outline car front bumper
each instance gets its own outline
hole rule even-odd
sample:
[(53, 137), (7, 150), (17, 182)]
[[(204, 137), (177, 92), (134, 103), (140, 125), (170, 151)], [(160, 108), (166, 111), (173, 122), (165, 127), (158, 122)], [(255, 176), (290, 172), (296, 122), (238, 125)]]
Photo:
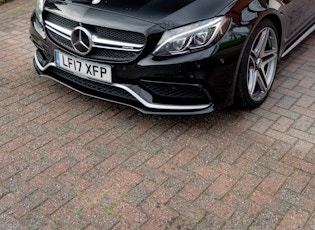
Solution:
[(200, 114), (209, 113), (217, 109), (223, 108), (232, 104), (234, 99), (235, 73), (237, 68), (237, 64), (242, 45), (241, 43), (237, 45), (228, 45), (229, 39), (225, 38), (225, 47), (222, 49), (222, 43), (199, 52), (167, 59), (157, 59), (148, 52), (144, 51), (137, 59), (131, 62), (119, 63), (111, 62), (107, 63), (101, 60), (88, 60), (97, 63), (105, 63), (111, 66), (113, 82), (109, 83), (100, 82), (89, 79), (83, 78), (71, 72), (58, 68), (55, 63), (54, 56), (54, 51), (58, 50), (78, 58), (87, 59), (76, 54), (53, 42), (49, 36), (43, 38), (40, 34), (45, 33), (45, 30), (40, 31), (40, 25), (33, 14), (31, 21), (30, 31), (31, 39), (37, 48), (34, 59), (34, 65), (36, 70), (40, 76), (51, 78), (72, 89), (85, 95), (130, 106), (146, 114), (173, 114), (171, 115)]

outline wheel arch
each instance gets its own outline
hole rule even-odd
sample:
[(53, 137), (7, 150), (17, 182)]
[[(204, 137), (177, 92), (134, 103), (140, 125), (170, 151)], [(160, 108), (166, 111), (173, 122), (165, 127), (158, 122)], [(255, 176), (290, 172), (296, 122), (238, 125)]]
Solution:
[(282, 30), (282, 24), (280, 18), (279, 19), (278, 15), (274, 14), (269, 14), (265, 16), (262, 20), (264, 19), (268, 19), (271, 20), (277, 30), (278, 38), (279, 55), (279, 59), (281, 57), (280, 55), (282, 44), (282, 35), (283, 37)]

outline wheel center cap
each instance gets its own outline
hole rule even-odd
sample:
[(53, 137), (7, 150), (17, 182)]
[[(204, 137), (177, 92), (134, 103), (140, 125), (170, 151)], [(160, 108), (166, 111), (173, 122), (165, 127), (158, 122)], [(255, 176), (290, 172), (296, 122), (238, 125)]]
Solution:
[(259, 58), (256, 60), (256, 68), (260, 69), (262, 65), (262, 60), (263, 59)]

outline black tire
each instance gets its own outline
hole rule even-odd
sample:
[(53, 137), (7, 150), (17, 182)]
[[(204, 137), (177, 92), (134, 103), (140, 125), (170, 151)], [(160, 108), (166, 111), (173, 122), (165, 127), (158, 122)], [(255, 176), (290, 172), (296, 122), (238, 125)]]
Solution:
[(270, 91), (276, 74), (276, 70), (278, 61), (279, 45), (278, 33), (273, 23), (268, 19), (263, 19), (256, 27), (251, 34), (246, 45), (241, 61), (236, 86), (236, 103), (243, 108), (252, 109), (257, 107), (263, 103), (268, 96)]

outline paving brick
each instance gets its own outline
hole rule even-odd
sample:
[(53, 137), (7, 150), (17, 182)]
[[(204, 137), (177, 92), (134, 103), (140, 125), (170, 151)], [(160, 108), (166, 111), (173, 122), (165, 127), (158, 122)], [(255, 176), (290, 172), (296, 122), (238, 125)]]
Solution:
[(202, 161), (202, 164), (198, 164), (198, 163), (190, 165), (190, 170), (194, 171), (193, 172), (207, 180), (208, 182), (212, 182), (220, 176), (220, 173), (213, 167), (209, 165), (204, 165)]
[(279, 214), (281, 216), (285, 216), (287, 212), (288, 212), (291, 207), (291, 204), (288, 202), (287, 201), (275, 198), (274, 198), (271, 203), (266, 208), (272, 212)]
[(154, 199), (149, 199), (141, 205), (142, 208), (148, 217), (148, 221), (141, 227), (144, 229), (166, 229), (170, 227), (170, 226), (173, 222), (179, 215), (178, 213), (164, 205), (158, 200)]
[(291, 145), (295, 144), (295, 143), (297, 140), (297, 138), (293, 137), (292, 136), (285, 133), (282, 133), (276, 130), (269, 129), (266, 133), (266, 135), (267, 135), (278, 140), (279, 141), (281, 141), (287, 143)]
[(202, 209), (210, 213), (213, 209), (212, 206), (216, 203), (218, 199), (216, 197), (209, 195), (205, 193), (202, 193), (193, 203)]
[(272, 125), (274, 121), (272, 120), (266, 119), (268, 118), (261, 117), (251, 128), (252, 130), (262, 134), (266, 132)]
[[(190, 162), (195, 156), (199, 154), (199, 151), (196, 150), (192, 148), (188, 147), (179, 152), (175, 157), (170, 160), (172, 164), (179, 166), (183, 166)], [(199, 149), (202, 150), (202, 149), (203, 148)]]
[(296, 192), (301, 193), (304, 189), (310, 180), (311, 179), (311, 175), (299, 170), (296, 170), (290, 177), (286, 182), (284, 186), (286, 188)]
[(0, 199), (0, 214), (4, 212), (10, 208), (12, 206), (16, 204), (20, 201), (22, 197), (21, 197), (14, 193), (9, 193), (5, 195)]
[(232, 207), (237, 211), (241, 211), (245, 213), (249, 217), (254, 218), (262, 211), (262, 207), (254, 202), (236, 194), (232, 192), (228, 193), (223, 199), (224, 202), (228, 204)]
[(261, 108), (257, 108), (252, 111), (251, 112), (261, 117), (265, 117), (263, 118), (274, 121), (278, 119), (280, 116), (281, 115), (272, 112), (272, 111), (260, 109)]
[(180, 216), (174, 220), (171, 224), (170, 230), (171, 228), (173, 230), (178, 229), (194, 229), (194, 228), (196, 225), (197, 224), (193, 222), (189, 219), (182, 216)]
[(21, 206), (21, 204), (14, 204), (16, 205), (12, 205), (12, 206), (6, 213), (13, 216), (15, 218), (21, 220), (25, 215), (29, 215), (30, 211), (31, 210), (26, 209), (26, 208)]
[(265, 193), (272, 195), (272, 196), (275, 195), (285, 182), (286, 181), (286, 177), (276, 173), (271, 173), (266, 177), (265, 177), (261, 184), (258, 187), (259, 190)]
[(51, 216), (51, 219), (56, 223), (61, 226), (64, 226), (64, 228), (77, 229), (83, 229), (89, 225), (90, 223), (90, 221), (85, 219), (85, 218), (72, 212), (72, 211), (65, 207), (64, 207), (60, 209)]
[(276, 141), (265, 153), (266, 155), (278, 160), (282, 159), (283, 156), (288, 152), (291, 147), (292, 146), (284, 142), (280, 141)]
[[(151, 195), (149, 199), (152, 199), (150, 198), (157, 200), (162, 204), (166, 204), (174, 195), (176, 192), (173, 191), (169, 188), (163, 187), (158, 188), (152, 195)], [(150, 222), (152, 222), (151, 220)]]
[(303, 132), (302, 131), (291, 128), (288, 132), (290, 136), (296, 137), (300, 139), (304, 140), (313, 144), (315, 144), (315, 135), (309, 133)]
[(247, 149), (246, 150), (242, 156), (243, 157), (253, 162), (256, 162), (265, 152), (268, 148), (267, 146), (257, 143), (255, 143)]
[(214, 215), (210, 214), (206, 214), (206, 215), (202, 220), (201, 222), (196, 225), (195, 229), (199, 230), (208, 229), (213, 229), (213, 230), (217, 229), (221, 229), (225, 221), (219, 218)]
[(276, 172), (286, 176), (290, 175), (293, 169), (292, 167), (288, 165), (274, 159), (270, 158), (266, 156), (263, 156), (259, 159), (259, 163), (265, 167)]
[[(115, 214), (111, 213), (107, 210), (102, 207), (91, 207), (89, 208), (80, 214), (84, 218), (90, 221), (91, 225), (89, 226), (94, 228), (91, 229), (99, 229), (106, 230), (113, 229), (113, 227), (119, 223), (119, 219)], [(89, 229), (89, 227), (86, 228)]]
[(202, 161), (203, 164), (207, 165), (213, 161), (218, 157), (219, 157), (222, 152), (223, 151), (225, 147), (218, 147), (213, 145), (209, 145), (211, 146), (208, 146), (196, 156), (197, 160)]
[(311, 151), (314, 146), (315, 145), (308, 142), (301, 140), (300, 140), (296, 143), (297, 144), (293, 146), (289, 152), (290, 155), (303, 159), (310, 153), (311, 155)]
[(151, 157), (151, 155), (144, 151), (139, 151), (141, 152), (136, 153), (132, 156), (127, 159), (123, 164), (128, 170), (132, 170), (140, 166), (141, 165)]
[(255, 189), (260, 183), (262, 179), (254, 175), (250, 174), (245, 174), (235, 185), (233, 188), (233, 191), (239, 195), (244, 196), (249, 196)]
[(291, 126), (294, 121), (295, 120), (291, 119), (285, 117), (281, 117), (275, 122), (277, 123), (273, 124), (271, 128), (276, 130), (280, 132), (286, 132)]
[(305, 228), (306, 229), (312, 230), (315, 229), (315, 216), (313, 213), (313, 216), (309, 219), (307, 224)]
[(81, 176), (85, 174), (88, 171), (94, 167), (94, 165), (90, 160), (89, 158), (88, 158), (81, 161), (73, 167), (71, 169), (72, 172), (76, 174)]
[(11, 178), (4, 182), (3, 181), (3, 186), (5, 186), (9, 191), (13, 192), (22, 197), (28, 196), (36, 190), (36, 188), (34, 185), (30, 184), (23, 178), (18, 174), (11, 177)]
[(144, 180), (146, 181), (142, 181), (141, 183), (131, 190), (130, 190), (124, 199), (127, 202), (132, 205), (137, 206), (153, 193), (155, 190), (156, 192), (157, 187), (154, 183)]
[(32, 210), (37, 207), (41, 204), (46, 200), (47, 200), (47, 195), (41, 191), (39, 190), (37, 190), (35, 191), (24, 199), (21, 203), (21, 206), (26, 209), (28, 210)]
[(315, 202), (313, 198), (311, 198), (311, 199), (304, 195), (302, 195), (298, 193), (288, 189), (283, 188), (277, 193), (276, 198), (281, 200), (292, 205), (293, 205), (296, 210), (304, 210), (308, 212), (313, 212), (313, 211), (315, 207)]
[(214, 215), (223, 220), (228, 220), (233, 214), (235, 210), (233, 207), (220, 201), (216, 201), (210, 208), (209, 212)]
[(240, 211), (236, 211), (232, 217), (228, 220), (225, 222), (224, 229), (248, 229), (251, 224), (252, 223), (254, 219), (250, 217), (245, 213)]
[[(98, 165), (97, 166), (97, 167), (100, 171), (105, 173), (110, 171), (114, 169), (120, 165), (123, 162), (131, 155), (135, 154), (138, 150), (137, 149), (133, 149), (129, 148), (128, 150), (128, 154), (126, 153), (118, 153), (111, 156), (102, 162)], [(74, 167), (73, 169), (75, 169)]]
[(50, 229), (57, 229), (59, 226), (50, 219), (40, 213), (36, 212), (31, 212), (31, 213), (23, 217), (22, 221), (23, 225), (24, 226), (25, 226), (29, 229), (41, 229), (45, 228)]
[(287, 118), (295, 120), (296, 119), (300, 116), (300, 112), (298, 111), (296, 111), (292, 109), (295, 105), (293, 104), (290, 109), (289, 111), (289, 109), (276, 106), (274, 106), (271, 110), (275, 113), (284, 117), (288, 117)]
[(74, 191), (69, 187), (64, 187), (63, 189), (59, 190), (56, 194), (52, 195), (51, 199), (55, 206), (59, 207), (63, 206), (73, 199), (76, 195), (75, 191)]
[(232, 145), (225, 149), (220, 156), (220, 158), (222, 161), (227, 163), (230, 164), (234, 163), (240, 156), (244, 153), (245, 149), (244, 147), (237, 145)]
[(167, 194), (166, 199), (164, 199), (163, 192), (162, 194), (158, 192), (157, 194), (155, 193), (154, 195), (158, 195), (163, 196), (158, 198), (162, 198), (161, 200), (164, 200), (166, 201), (167, 197), (168, 198), (170, 198), (179, 192), (185, 186), (185, 182), (182, 181), (176, 178), (172, 177), (170, 177), (164, 184), (163, 182), (162, 189), (163, 187), (162, 191), (166, 191), (166, 196)]
[(146, 164), (150, 167), (158, 169), (159, 168), (165, 164), (168, 160), (174, 156), (173, 154), (175, 154), (167, 150), (165, 150), (153, 155), (150, 159), (147, 160)]
[(217, 198), (217, 199), (221, 199), (222, 198), (229, 192), (236, 182), (231, 178), (229, 178), (225, 176), (220, 176), (209, 188), (208, 192), (207, 190), (207, 194), (208, 194)]
[(38, 188), (45, 192), (46, 194), (51, 195), (55, 194), (56, 193), (64, 187), (57, 181), (53, 178), (52, 179), (49, 175), (42, 173), (35, 176), (35, 177), (30, 180), (30, 184), (34, 185), (33, 186)]
[(266, 207), (271, 204), (273, 200), (272, 196), (269, 195), (269, 194), (256, 190), (258, 191), (252, 192), (254, 193), (250, 196), (250, 200), (261, 206), (265, 208)]
[(202, 178), (195, 177), (197, 178), (193, 178), (178, 194), (187, 200), (192, 201), (196, 200), (200, 195), (209, 185), (210, 183)]
[(0, 215), (0, 221), (1, 225), (0, 226), (3, 226), (7, 228), (8, 229), (27, 229), (25, 226), (24, 228), (20, 221), (16, 219), (10, 215), (6, 214), (2, 214), (4, 215)]
[(139, 209), (125, 202), (121, 202), (113, 209), (114, 213), (124, 222), (126, 223), (129, 228), (138, 228), (144, 224), (147, 220), (148, 217)]
[(65, 158), (58, 162), (54, 165), (47, 169), (47, 174), (52, 177), (54, 178), (57, 177), (68, 170), (72, 165), (72, 162), (68, 159)]
[(307, 95), (302, 95), (301, 98), (294, 104), (305, 108), (309, 108), (314, 102), (314, 98)]
[(189, 171), (178, 166), (173, 164), (174, 163), (165, 163), (160, 169), (161, 172), (166, 175), (175, 177), (179, 179), (184, 182), (188, 182), (193, 176), (193, 174)]
[(46, 216), (48, 216), (52, 214), (60, 208), (60, 207), (51, 200), (49, 199), (47, 199), (47, 200), (40, 204), (36, 209), (37, 212), (42, 214)]
[(205, 211), (202, 210), (197, 206), (195, 204), (177, 196), (177, 197), (172, 198), (169, 202), (169, 207), (170, 207), (180, 214), (184, 216), (186, 219), (187, 217), (189, 221), (195, 223), (199, 222), (204, 216), (205, 215)]
[(88, 181), (78, 176), (71, 173), (65, 173), (58, 177), (58, 182), (66, 187), (70, 189), (72, 189), (77, 192), (82, 191), (86, 189), (91, 186), (91, 183)]
[(291, 155), (287, 155), (283, 158), (283, 162), (296, 168), (312, 174), (315, 174), (315, 165), (311, 163), (305, 161), (299, 158), (295, 157)]
[(241, 170), (242, 170), (247, 173), (250, 173), (259, 177), (265, 178), (269, 173), (271, 171), (267, 168), (256, 163), (251, 162), (251, 161), (244, 158), (240, 157), (235, 164), (235, 166)]
[(305, 225), (309, 217), (309, 215), (307, 212), (303, 211), (299, 211), (294, 209), (290, 209), (286, 216), (285, 216), (281, 222), (278, 227), (278, 229), (302, 229)]
[(278, 214), (274, 213), (267, 209), (264, 209), (252, 224), (249, 228), (252, 229), (262, 229), (260, 230), (269, 229), (276, 229), (282, 218), (282, 216)]

